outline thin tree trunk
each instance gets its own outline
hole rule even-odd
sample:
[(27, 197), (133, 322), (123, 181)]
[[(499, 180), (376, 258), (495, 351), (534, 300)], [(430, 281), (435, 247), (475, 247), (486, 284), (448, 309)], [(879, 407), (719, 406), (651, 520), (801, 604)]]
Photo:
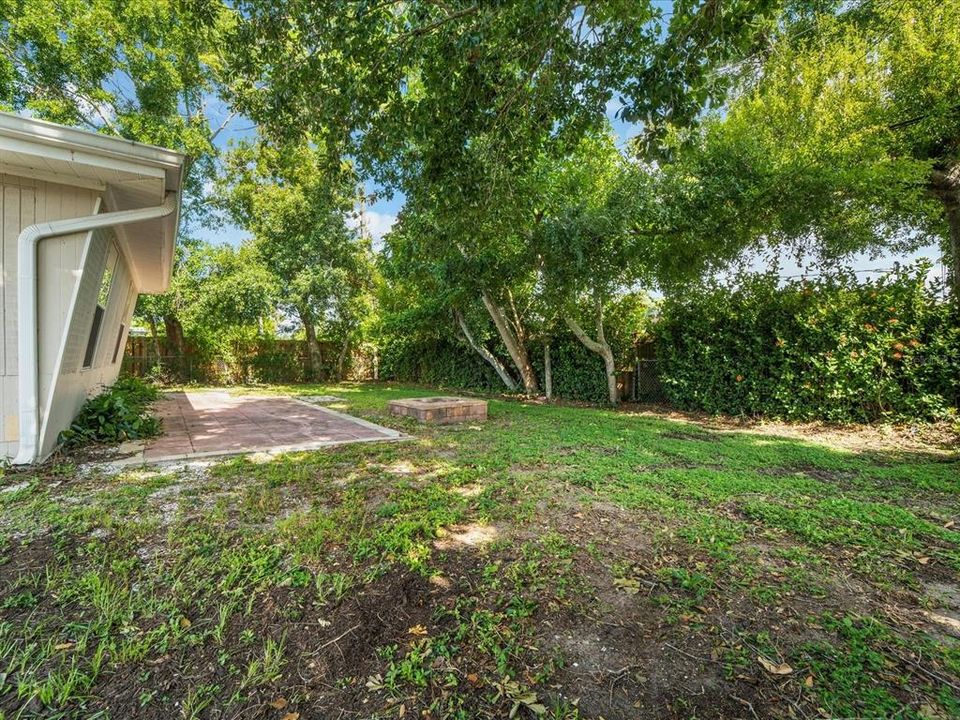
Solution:
[(311, 314), (301, 310), (299, 313), (305, 332), (309, 363), (309, 379), (316, 381), (320, 380), (322, 365), (322, 355), (320, 346), (317, 339), (315, 326)]
[(953, 205), (947, 205), (945, 209), (946, 218), (948, 223), (950, 237), (949, 282), (952, 297), (956, 303), (960, 304), (960, 197)]
[(350, 344), (350, 338), (348, 334), (343, 341), (337, 361), (337, 368), (336, 372), (337, 376), (337, 381), (340, 382), (344, 379), (344, 367)]
[(943, 169), (934, 169), (931, 174), (929, 187), (932, 192), (943, 204), (945, 218), (947, 222), (949, 235), (948, 282), (954, 302), (960, 303), (960, 163), (956, 163)]
[(598, 299), (596, 303), (596, 314), (597, 340), (591, 339), (572, 316), (565, 317), (565, 322), (581, 343), (590, 350), (602, 357), (607, 377), (608, 399), (611, 405), (617, 405), (619, 401), (619, 394), (617, 389), (616, 366), (611, 347), (606, 341), (603, 326), (602, 305)]
[(470, 347), (480, 355), (495, 371), (509, 391), (514, 392), (517, 390), (517, 383), (509, 373), (497, 357), (488, 349), (480, 343), (476, 341), (467, 324), (462, 314), (459, 310), (454, 310), (454, 315), (457, 322)]
[(546, 343), (544, 347), (544, 381), (546, 398), (548, 401), (552, 399), (552, 376), (551, 353), (550, 343)]
[(483, 291), (481, 295), (484, 304), (493, 321), (508, 352), (522, 379), (525, 393), (534, 396), (538, 394), (538, 384), (535, 371), (530, 361), (525, 345), (517, 339), (508, 322), (501, 308), (495, 303), (487, 292)]
[(157, 317), (150, 313), (149, 318), (149, 322), (154, 349), (156, 357), (157, 365), (162, 368), (162, 349), (160, 343), (157, 324)]
[(186, 349), (183, 329), (182, 325), (177, 317), (173, 315), (164, 315), (163, 318), (168, 346), (172, 346), (176, 353), (177, 357), (174, 367), (176, 368), (175, 373), (181, 380), (190, 381), (193, 379), (192, 374), (192, 362), (186, 356)]

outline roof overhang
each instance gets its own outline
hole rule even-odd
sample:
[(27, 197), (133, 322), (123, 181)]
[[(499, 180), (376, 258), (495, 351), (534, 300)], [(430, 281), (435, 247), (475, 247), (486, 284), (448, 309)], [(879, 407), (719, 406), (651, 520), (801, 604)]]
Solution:
[[(8, 174), (71, 186), (91, 189), (103, 194), (105, 212), (138, 209), (161, 205), (169, 193), (180, 194), (186, 157), (179, 152), (8, 113), (0, 113), (0, 174)], [(169, 216), (116, 228), (117, 238), (141, 292), (156, 293), (166, 290), (170, 282), (180, 209)]]

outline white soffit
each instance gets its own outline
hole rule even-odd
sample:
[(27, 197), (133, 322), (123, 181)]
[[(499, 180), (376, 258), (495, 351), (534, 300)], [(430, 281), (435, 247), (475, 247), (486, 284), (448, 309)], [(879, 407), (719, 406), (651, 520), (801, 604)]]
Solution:
[[(107, 211), (130, 210), (160, 205), (169, 192), (179, 192), (185, 156), (180, 153), (115, 137), (63, 126), (7, 113), (0, 113), (0, 173), (95, 190), (104, 194)], [(163, 292), (169, 283), (178, 217), (174, 215), (117, 229), (117, 237), (143, 292)]]

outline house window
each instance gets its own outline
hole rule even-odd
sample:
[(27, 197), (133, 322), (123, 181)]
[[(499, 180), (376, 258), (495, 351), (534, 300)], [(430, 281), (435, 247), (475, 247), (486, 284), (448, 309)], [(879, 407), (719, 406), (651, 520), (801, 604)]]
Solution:
[(111, 363), (115, 364), (117, 361), (124, 335), (125, 329), (125, 324), (121, 324), (117, 335), (115, 347), (113, 354)]
[(104, 269), (98, 290), (97, 300), (82, 366), (85, 369), (91, 368), (95, 358), (101, 331), (111, 290), (118, 257), (116, 249), (111, 245), (109, 249)]
[(94, 312), (94, 316), (83, 361), (83, 367), (89, 369), (92, 365), (105, 311), (103, 307), (97, 305)]

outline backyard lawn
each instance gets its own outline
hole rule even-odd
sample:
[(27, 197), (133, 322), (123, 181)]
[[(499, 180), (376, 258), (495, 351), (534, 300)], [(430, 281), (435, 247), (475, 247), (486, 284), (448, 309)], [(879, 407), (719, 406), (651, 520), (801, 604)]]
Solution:
[(7, 472), (0, 485), (0, 717), (324, 719), (343, 718), (567, 718), (958, 717), (960, 705), (960, 457), (943, 434), (929, 442), (909, 431), (775, 429), (662, 414), (491, 400), (489, 422), (429, 428), (385, 414), (388, 399), (437, 393), (393, 384), (278, 388), (276, 392), (331, 393), (344, 399), (332, 407), (409, 433), (408, 441), (353, 445), (271, 458), (254, 456), (194, 467), (106, 471), (60, 459), (35, 472)]

